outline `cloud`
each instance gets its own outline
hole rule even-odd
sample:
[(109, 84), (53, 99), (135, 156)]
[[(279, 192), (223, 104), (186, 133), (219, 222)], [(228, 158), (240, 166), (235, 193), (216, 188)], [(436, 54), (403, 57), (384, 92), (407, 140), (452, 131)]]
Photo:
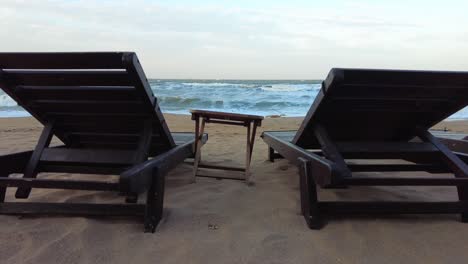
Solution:
[(324, 1), (311, 4), (290, 2), (259, 5), (241, 3), (237, 5), (218, 2), (200, 1), (194, 4), (186, 1), (157, 2), (153, 1), (92, 1), (88, 0), (22, 1), (3, 0), (0, 9), (0, 32), (3, 37), (0, 41), (0, 48), (4, 51), (80, 51), (133, 50), (137, 52), (150, 77), (186, 78), (321, 78), (333, 66), (392, 68), (425, 68), (438, 69), (443, 65), (444, 69), (467, 69), (468, 30), (460, 26), (468, 22), (462, 11), (462, 7), (448, 9), (448, 5), (425, 2), (427, 6), (396, 1), (392, 4), (378, 4), (369, 1), (349, 2)]

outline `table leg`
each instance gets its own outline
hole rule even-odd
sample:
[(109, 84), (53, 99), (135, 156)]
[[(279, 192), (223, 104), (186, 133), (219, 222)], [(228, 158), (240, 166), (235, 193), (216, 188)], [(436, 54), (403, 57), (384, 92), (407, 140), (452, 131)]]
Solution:
[(202, 119), (201, 128), (198, 134), (197, 142), (197, 146), (195, 156), (194, 164), (193, 177), (192, 182), (194, 182), (196, 181), (196, 177), (201, 156), (201, 150), (202, 142), (201, 140), (204, 133), (205, 123), (205, 118)]
[(250, 157), (250, 161), (252, 157), (252, 155), (254, 144), (255, 139), (256, 135), (256, 131), (258, 124), (257, 126), (257, 122), (254, 122), (253, 127), (253, 129), (251, 138), (251, 142)]
[(196, 153), (198, 143), (199, 135), (200, 119), (199, 117), (196, 117), (195, 122), (195, 139), (193, 151), (195, 155)]
[(246, 155), (245, 174), (246, 181), (249, 186), (251, 184), (250, 173), (250, 167), (251, 141), (251, 134), (250, 136), (251, 130), (251, 122), (249, 122), (247, 126), (247, 136)]

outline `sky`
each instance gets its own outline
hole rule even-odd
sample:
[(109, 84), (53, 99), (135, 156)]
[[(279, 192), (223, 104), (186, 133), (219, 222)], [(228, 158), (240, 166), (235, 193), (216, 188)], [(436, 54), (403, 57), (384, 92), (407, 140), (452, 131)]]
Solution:
[(410, 69), (435, 70), (468, 70), (468, 1), (414, 1), (410, 0), (374, 1), (357, 0), (353, 1), (322, 0), (296, 1), (253, 1), (244, 0), (230, 1), (212, 0), (186, 1), (103, 0), (99, 1), (79, 0), (26, 0), (22, 1), (0, 0), (0, 52), (81, 51), (136, 51), (148, 77), (153, 78), (231, 79), (323, 79), (332, 67), (342, 67)]

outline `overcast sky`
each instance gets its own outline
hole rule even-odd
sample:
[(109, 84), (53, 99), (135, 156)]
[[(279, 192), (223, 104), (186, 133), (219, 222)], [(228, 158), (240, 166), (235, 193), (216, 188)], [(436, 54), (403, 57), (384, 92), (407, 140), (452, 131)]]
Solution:
[(331, 67), (391, 68), (449, 70), (468, 70), (468, 1), (422, 1), (400, 0), (384, 1), (303, 1), (224, 1), (219, 0), (181, 1), (129, 1), (27, 0), (22, 1), (0, 0), (0, 51), (136, 51), (148, 76), (152, 78), (207, 78), (230, 79), (323, 79)]

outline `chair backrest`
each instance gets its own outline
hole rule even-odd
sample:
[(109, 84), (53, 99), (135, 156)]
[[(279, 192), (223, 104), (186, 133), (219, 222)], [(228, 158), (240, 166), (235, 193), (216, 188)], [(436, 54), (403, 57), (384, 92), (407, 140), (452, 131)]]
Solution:
[(90, 53), (0, 53), (0, 87), (21, 106), (45, 126), (53, 122), (54, 134), (69, 147), (83, 149), (136, 149), (146, 123), (151, 123), (152, 131), (150, 155), (154, 155), (171, 149), (175, 144), (141, 66), (135, 53), (131, 52), (118, 52)]
[(314, 124), (319, 124), (326, 129), (332, 140), (339, 141), (407, 141), (414, 137), (418, 128), (428, 129), (468, 105), (468, 72), (414, 71), (391, 70), (351, 69), (332, 69), (323, 84), (320, 92), (311, 107), (295, 137), (293, 143), (305, 148), (320, 148), (313, 131)]

